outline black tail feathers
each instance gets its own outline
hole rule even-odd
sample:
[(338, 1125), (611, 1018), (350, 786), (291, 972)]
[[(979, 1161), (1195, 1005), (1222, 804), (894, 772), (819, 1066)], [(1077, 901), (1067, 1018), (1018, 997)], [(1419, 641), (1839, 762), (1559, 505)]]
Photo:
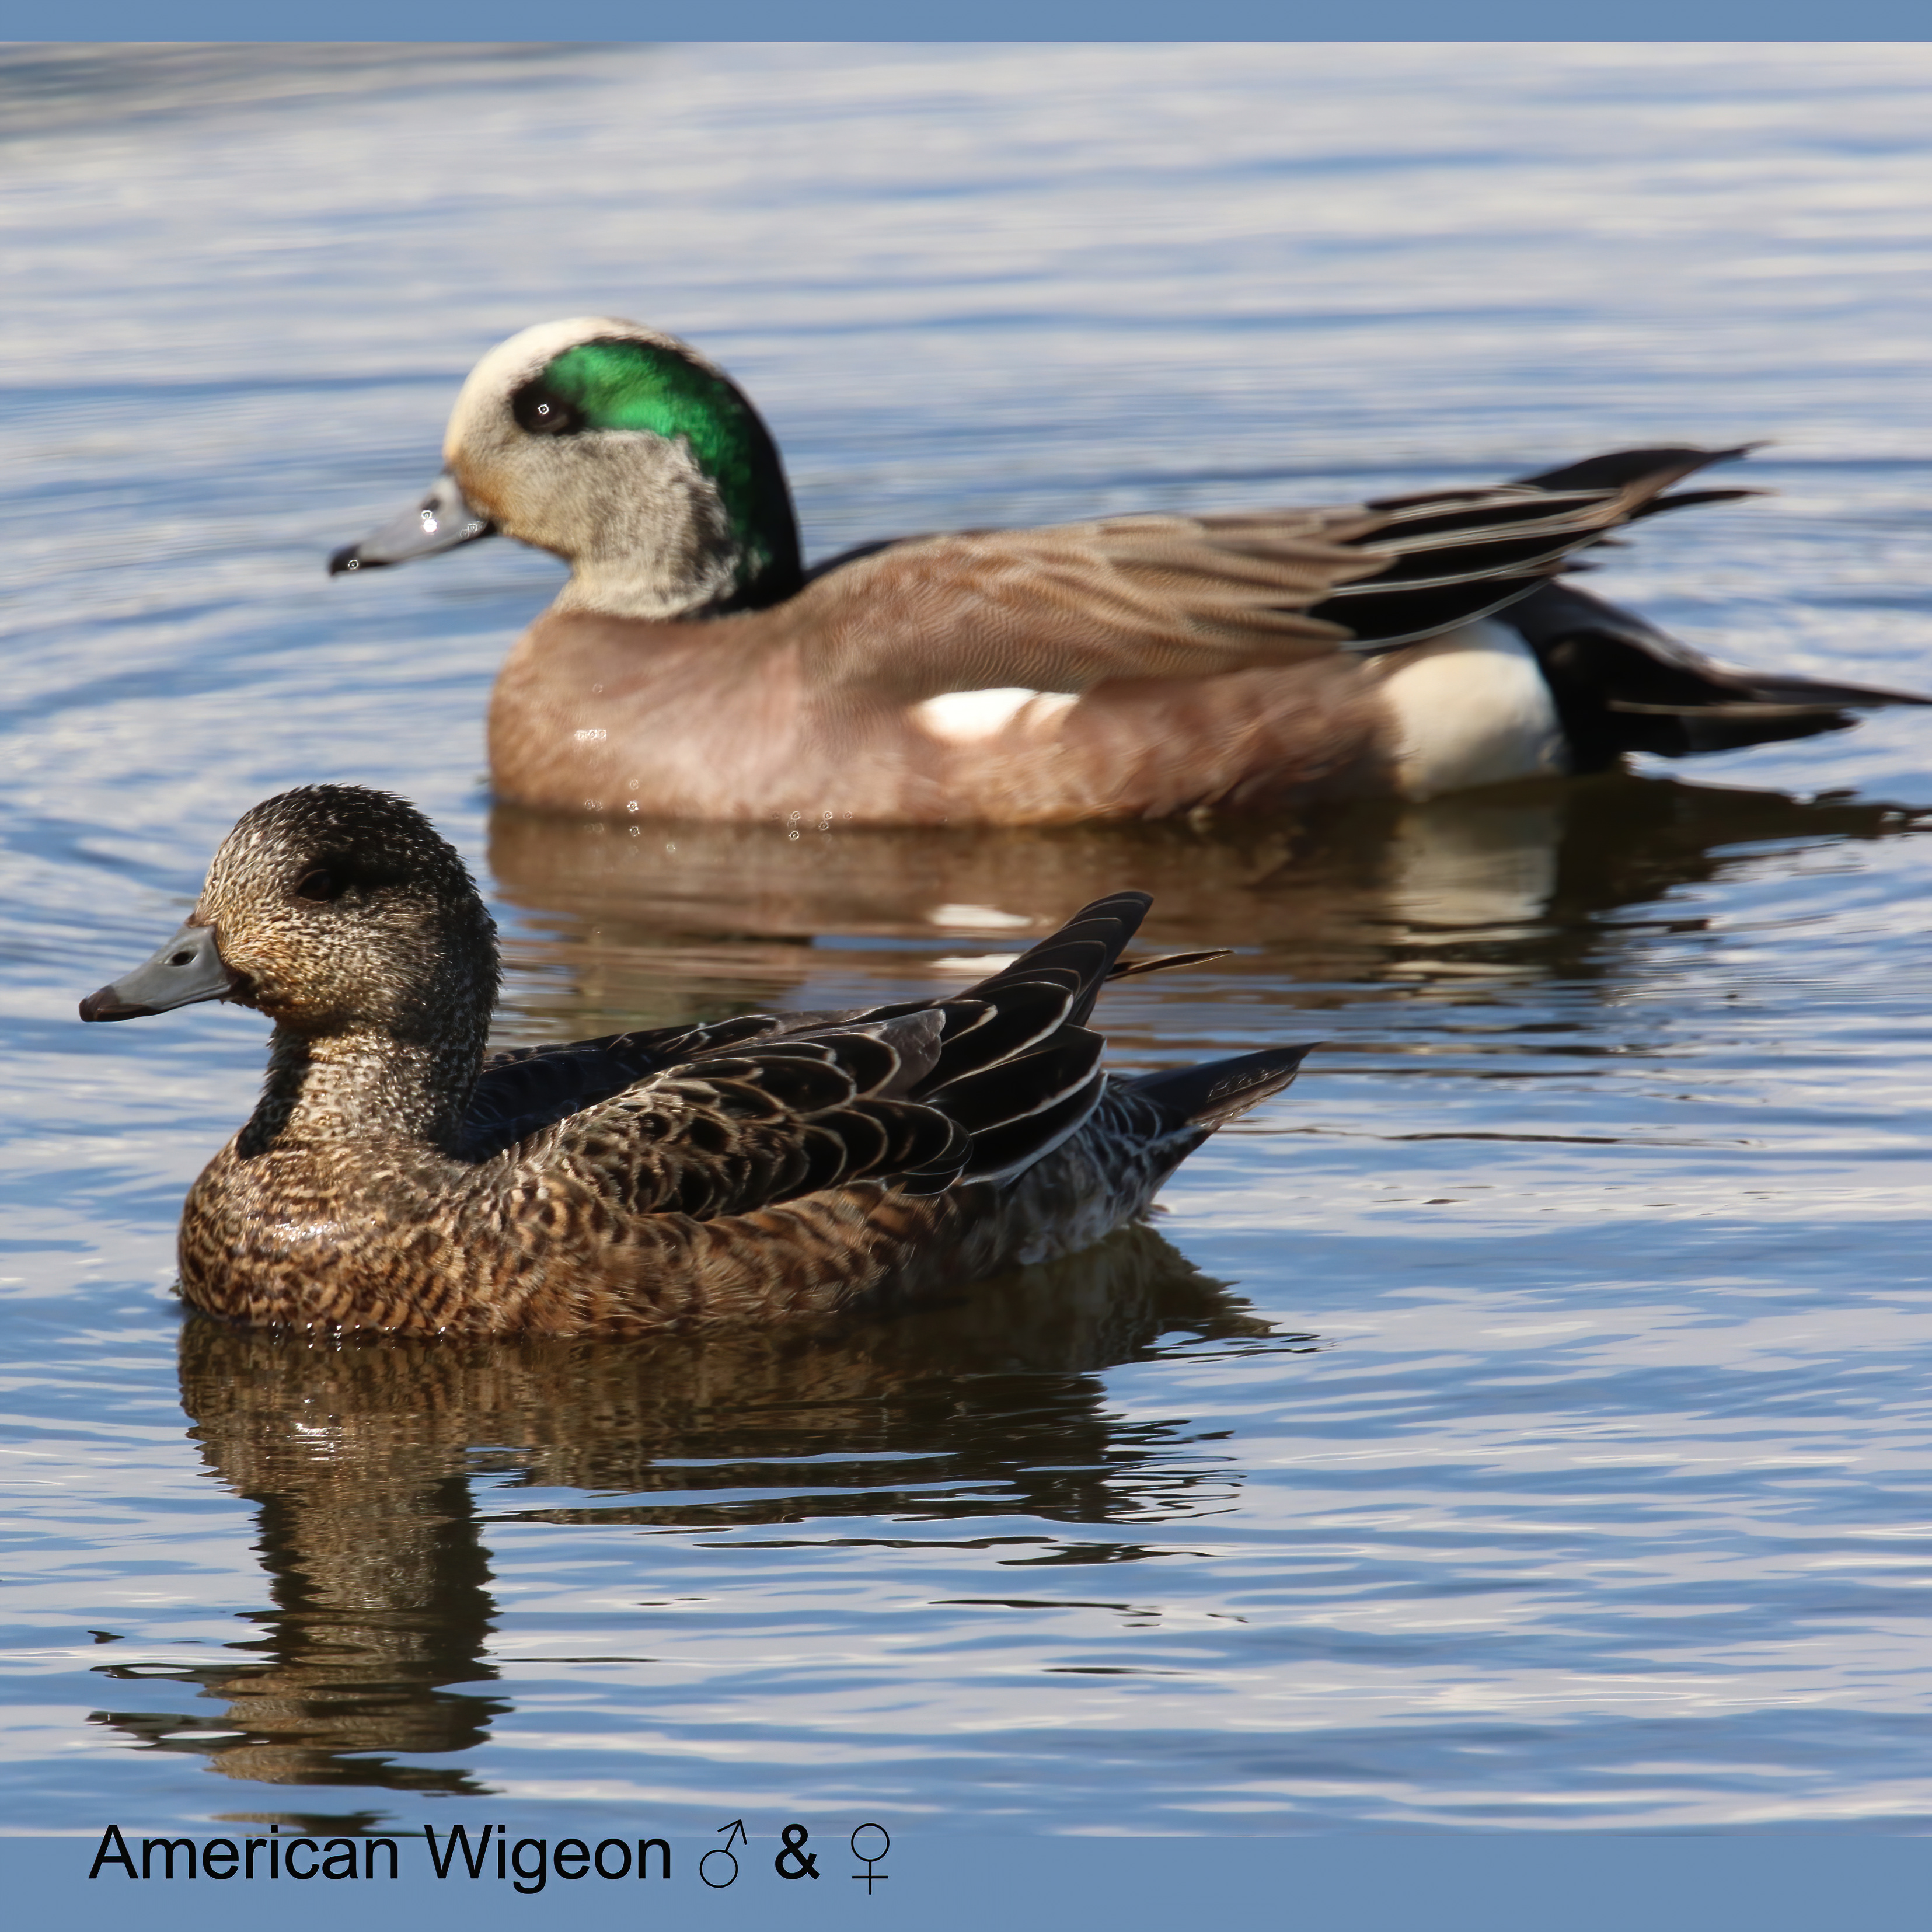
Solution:
[(1682, 478), (1714, 464), (1743, 458), (1763, 446), (1762, 442), (1749, 442), (1715, 451), (1694, 446), (1660, 446), (1600, 454), (1575, 463), (1514, 480), (1520, 486), (1552, 492), (1592, 490), (1616, 490), (1664, 472), (1674, 471)]
[(1715, 663), (1643, 621), (1568, 584), (1552, 582), (1511, 608), (1507, 617), (1535, 652), (1552, 692), (1576, 770), (1600, 770), (1628, 751), (1678, 758), (1805, 736), (1846, 728), (1865, 708), (1932, 702), (1919, 694), (1741, 670)]

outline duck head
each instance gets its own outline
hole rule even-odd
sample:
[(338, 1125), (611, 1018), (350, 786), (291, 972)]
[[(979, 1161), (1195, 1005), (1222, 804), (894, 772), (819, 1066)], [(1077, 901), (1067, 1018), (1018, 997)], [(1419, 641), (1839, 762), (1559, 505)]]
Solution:
[(443, 1042), (479, 1053), (497, 988), (498, 969), (494, 925), (460, 856), (408, 801), (359, 786), (322, 785), (292, 790), (258, 805), (242, 817), (218, 851), (190, 919), (148, 962), (80, 1003), (84, 1021), (119, 1021), (208, 1000), (229, 1000), (262, 1010), (284, 1031), (310, 1040), (371, 1034), (400, 1042)]
[(404, 562), (500, 531), (564, 558), (573, 574), (556, 607), (648, 619), (707, 615), (768, 605), (794, 593), (802, 580), (795, 518), (777, 448), (752, 405), (724, 373), (676, 338), (627, 320), (581, 317), (534, 326), (497, 346), (476, 366), (460, 391), (445, 437), (445, 472), (418, 506), (330, 559), (330, 574)]

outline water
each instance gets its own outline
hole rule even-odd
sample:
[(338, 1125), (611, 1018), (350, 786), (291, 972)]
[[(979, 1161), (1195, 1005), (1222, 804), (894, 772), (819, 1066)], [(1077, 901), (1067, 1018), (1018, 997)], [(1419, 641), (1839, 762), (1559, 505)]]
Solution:
[[(1168, 827), (1000, 836), (556, 824), (490, 807), (479, 724), (493, 669), (557, 569), (502, 544), (364, 580), (325, 582), (321, 560), (426, 483), (456, 382), (494, 338), (553, 314), (633, 314), (698, 339), (760, 399), (787, 451), (814, 551), (907, 528), (1328, 497), (1504, 474), (1641, 440), (1779, 439), (1750, 468), (1778, 496), (1647, 526), (1601, 583), (1720, 655), (1888, 682), (1932, 684), (1930, 55), (1922, 50), (1503, 49), (12, 52), (0, 60), (5, 571), (4, 1302), (9, 1512), (3, 1818), (13, 1830), (245, 1818), (411, 1826), (486, 1794), (526, 1830), (633, 1820), (704, 1832), (740, 1813), (1070, 1833), (1378, 1826), (1894, 1826), (1932, 1814), (1932, 1282), (1926, 1258), (1931, 736), (1906, 713), (1836, 738), (1556, 788), (1204, 833)], [(507, 933), (506, 1042), (945, 985), (1099, 890), (1153, 890), (1156, 942), (1235, 947), (1219, 963), (1122, 988), (1105, 1010), (1124, 1066), (1320, 1038), (1302, 1082), (1189, 1163), (1155, 1230), (901, 1321), (629, 1346), (310, 1346), (184, 1324), (167, 1292), (180, 1194), (252, 1100), (263, 1029), (232, 1010), (86, 1030), (73, 1004), (171, 931), (238, 812), (286, 783), (334, 778), (407, 790), (471, 855)]]

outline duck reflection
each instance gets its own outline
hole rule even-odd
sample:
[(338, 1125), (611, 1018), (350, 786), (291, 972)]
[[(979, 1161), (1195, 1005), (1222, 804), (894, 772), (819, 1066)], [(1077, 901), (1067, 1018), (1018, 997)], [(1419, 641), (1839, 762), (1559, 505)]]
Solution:
[[(1094, 1525), (1169, 1520), (1219, 1505), (1240, 1478), (1222, 1446), (1197, 1447), (1189, 1423), (1126, 1423), (1112, 1412), (1099, 1371), (1189, 1337), (1277, 1349), (1310, 1347), (1310, 1338), (1279, 1334), (1144, 1226), (1067, 1261), (981, 1284), (955, 1301), (898, 1317), (628, 1342), (329, 1340), (232, 1329), (190, 1316), (181, 1336), (182, 1398), (210, 1468), (260, 1508), (260, 1550), (275, 1608), (252, 1616), (262, 1634), (232, 1648), (256, 1659), (182, 1672), (108, 1666), (102, 1674), (194, 1683), (219, 1712), (95, 1714), (154, 1748), (200, 1753), (223, 1775), (284, 1786), (370, 1786), (460, 1794), (482, 1790), (464, 1769), (397, 1762), (473, 1748), (509, 1703), (484, 1688), (496, 1678), (485, 1654), (495, 1624), (487, 1538), (468, 1479), (581, 1492), (571, 1506), (493, 1510), (493, 1520), (717, 1528), (846, 1516), (926, 1520), (1014, 1515)], [(787, 1466), (808, 1457), (809, 1478), (792, 1489)], [(1096, 1561), (1120, 1551), (1109, 1539), (1094, 1544)]]
[[(494, 1519), (711, 1529), (845, 1516), (985, 1520), (1000, 1514), (1115, 1526), (1214, 1508), (1240, 1474), (1184, 1423), (1126, 1424), (1111, 1414), (1100, 1372), (1180, 1334), (1273, 1349), (1292, 1346), (1144, 1227), (1056, 1266), (979, 1286), (953, 1304), (878, 1319), (628, 1342), (314, 1342), (188, 1322), (182, 1340), (182, 1398), (212, 1468), (257, 1508), (273, 1605), (230, 1661), (196, 1670), (104, 1670), (200, 1686), (200, 1711), (98, 1714), (152, 1748), (201, 1754), (224, 1776), (278, 1785), (469, 1792), (482, 1789), (460, 1765), (424, 1763), (473, 1748), (508, 1707), (487, 1658), (496, 1620), (487, 1542), (470, 1478), (578, 1492), (572, 1503), (506, 1511), (493, 1493)], [(1838, 798), (1812, 800), (1610, 774), (1555, 788), (1462, 796), (1421, 808), (1352, 808), (1262, 826), (1124, 826), (1021, 832), (582, 823), (499, 809), (491, 820), (490, 860), (503, 895), (530, 914), (510, 1030), (545, 1039), (705, 1017), (786, 998), (880, 948), (892, 974), (1022, 944), (1099, 890), (1131, 883), (1156, 896), (1145, 935), (1158, 946), (1237, 946), (1242, 956), (1143, 982), (1114, 998), (1131, 1023), (1108, 1030), (1135, 1050), (1132, 998), (1203, 999), (1204, 1024), (1225, 1028), (1244, 998), (1341, 1004), (1370, 985), (1421, 984), (1433, 998), (1482, 998), (1507, 980), (1616, 982), (1646, 920), (1607, 916), (1744, 866), (1768, 844), (1803, 848), (1923, 829), (1925, 814)], [(1067, 1563), (1132, 1552), (1118, 1538), (1060, 1544), (1035, 1560)], [(788, 1484), (787, 1464), (806, 1457), (809, 1483)], [(1694, 926), (1692, 907), (1658, 916)]]
[[(829, 970), (824, 935), (970, 956), (1027, 943), (1094, 892), (1130, 884), (1155, 896), (1142, 938), (1157, 947), (1233, 946), (1246, 956), (1202, 968), (1208, 980), (1262, 980), (1304, 1006), (1331, 1003), (1322, 988), (1420, 981), (1466, 998), (1485, 980), (1616, 980), (1639, 926), (1606, 916), (1736, 869), (1767, 843), (1812, 846), (1923, 829), (1926, 813), (1840, 797), (1810, 800), (1612, 772), (1589, 779), (1459, 796), (1420, 806), (1356, 805), (1266, 824), (1159, 823), (1027, 830), (569, 820), (500, 806), (490, 818), (489, 861), (502, 896), (531, 916), (508, 952), (521, 976), (509, 1022), (536, 1037), (622, 1024), (667, 1024), (779, 1000)], [(1198, 998), (1203, 982), (1184, 975), (1144, 984), (1148, 997)]]

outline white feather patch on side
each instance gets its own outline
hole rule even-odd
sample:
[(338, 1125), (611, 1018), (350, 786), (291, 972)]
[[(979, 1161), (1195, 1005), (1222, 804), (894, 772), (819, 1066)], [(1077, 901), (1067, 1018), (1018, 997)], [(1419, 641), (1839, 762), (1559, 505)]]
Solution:
[(964, 745), (979, 742), (994, 736), (1018, 719), (1028, 728), (1049, 724), (1078, 701), (1076, 694), (1040, 692), (1029, 688), (1004, 687), (945, 692), (913, 706), (914, 715), (928, 733), (948, 742)]
[(1461, 789), (1568, 771), (1570, 754), (1552, 694), (1533, 652), (1514, 630), (1495, 620), (1481, 620), (1384, 660), (1383, 693), (1393, 726), (1398, 791), (1418, 801)]

